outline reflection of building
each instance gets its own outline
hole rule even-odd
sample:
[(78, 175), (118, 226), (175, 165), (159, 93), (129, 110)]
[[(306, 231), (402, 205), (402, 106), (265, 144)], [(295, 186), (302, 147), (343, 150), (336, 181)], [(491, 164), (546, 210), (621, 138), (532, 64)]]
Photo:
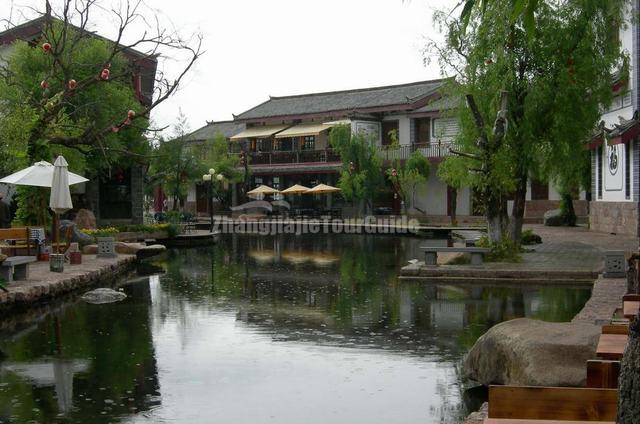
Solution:
[[(97, 219), (99, 224), (122, 223), (143, 223), (143, 195), (144, 173), (142, 165), (136, 165), (121, 167), (116, 165), (111, 169), (91, 179), (92, 181), (74, 186), (72, 193), (75, 198), (74, 203), (78, 206), (92, 209)], [(122, 55), (128, 60), (131, 68), (131, 80), (135, 98), (143, 105), (147, 106), (151, 103), (154, 90), (157, 61), (155, 56), (142, 53), (130, 48), (122, 50)], [(43, 16), (0, 33), (0, 64), (4, 64), (13, 51), (13, 43), (18, 40), (25, 41), (34, 46), (42, 42), (41, 38), (46, 24), (46, 18), (56, 22), (56, 18)], [(84, 33), (101, 40), (112, 41), (88, 31)], [(70, 26), (79, 31), (79, 28)]]
[(58, 405), (59, 412), (65, 415), (69, 412), (73, 405), (73, 382), (74, 374), (86, 372), (89, 368), (90, 361), (84, 360), (75, 360), (56, 359), (46, 362), (9, 363), (4, 364), (0, 367), (0, 371), (7, 371), (18, 375), (29, 380), (34, 386), (39, 387), (54, 386)]

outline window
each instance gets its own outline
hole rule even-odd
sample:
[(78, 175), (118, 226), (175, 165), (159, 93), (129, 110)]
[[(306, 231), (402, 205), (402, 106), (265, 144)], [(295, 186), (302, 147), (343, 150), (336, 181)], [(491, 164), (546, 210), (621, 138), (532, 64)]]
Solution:
[(303, 139), (302, 149), (305, 150), (315, 150), (315, 136), (304, 136)]
[(597, 198), (602, 200), (602, 193), (603, 175), (602, 152), (603, 147), (601, 144), (596, 151), (596, 171), (597, 175), (596, 178)]
[(293, 143), (291, 138), (278, 138), (280, 139), (275, 139), (274, 144), (274, 150), (281, 151), (291, 151)]
[(430, 143), (430, 132), (431, 122), (430, 118), (420, 118), (415, 120), (415, 143)]
[(631, 143), (630, 141), (625, 144), (624, 153), (625, 151), (625, 170), (624, 168), (625, 176), (624, 174), (625, 180), (625, 199), (631, 199), (631, 163), (630, 159), (631, 155), (631, 149), (630, 147)]
[(432, 128), (433, 129), (432, 134), (433, 138), (453, 138), (458, 134), (459, 130), (459, 124), (456, 118), (440, 118), (435, 120), (434, 118)]

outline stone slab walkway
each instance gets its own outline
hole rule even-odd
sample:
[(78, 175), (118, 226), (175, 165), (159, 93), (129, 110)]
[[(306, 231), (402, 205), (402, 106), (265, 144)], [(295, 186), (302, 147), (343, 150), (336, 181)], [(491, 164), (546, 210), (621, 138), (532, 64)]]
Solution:
[[(604, 253), (609, 250), (624, 250), (630, 252), (638, 252), (638, 238), (634, 237), (593, 232), (589, 231), (587, 227), (546, 227), (542, 225), (527, 225), (533, 232), (541, 236), (543, 243), (524, 247), (530, 251), (522, 254), (522, 263), (487, 263), (477, 270), (476, 275), (480, 276), (485, 273), (487, 277), (494, 276), (499, 279), (503, 275), (510, 275), (514, 278), (527, 278), (527, 275), (538, 273), (544, 279), (560, 278), (563, 274), (573, 279), (579, 276), (593, 281), (603, 269)], [(411, 277), (432, 277), (447, 274), (451, 276), (464, 276), (474, 270), (467, 265), (445, 265), (437, 267), (425, 267), (423, 263), (419, 263), (403, 268), (401, 275)]]
[(0, 291), (0, 312), (16, 307), (24, 306), (103, 281), (112, 281), (130, 270), (136, 261), (136, 255), (121, 255), (116, 258), (97, 258), (93, 255), (83, 255), (82, 264), (78, 265), (70, 265), (66, 263), (63, 273), (49, 272), (49, 262), (36, 262), (28, 265), (29, 273), (28, 279), (7, 284), (8, 293)]

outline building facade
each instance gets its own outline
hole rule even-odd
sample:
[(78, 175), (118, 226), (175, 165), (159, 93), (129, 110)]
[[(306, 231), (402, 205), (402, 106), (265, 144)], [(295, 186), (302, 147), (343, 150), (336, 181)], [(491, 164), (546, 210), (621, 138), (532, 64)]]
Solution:
[(640, 152), (638, 138), (640, 131), (640, 123), (636, 112), (640, 103), (638, 90), (640, 78), (639, 58), (640, 40), (637, 18), (633, 19), (634, 11), (639, 10), (640, 1), (634, 0), (628, 14), (629, 18), (626, 27), (620, 30), (620, 38), (623, 48), (630, 56), (631, 75), (616, 76), (613, 86), (614, 102), (602, 116), (602, 121), (597, 134), (587, 146), (591, 149), (592, 173), (592, 200), (590, 204), (590, 228), (595, 231), (621, 234), (640, 235), (640, 214), (639, 210), (640, 194), (639, 174)]
[[(263, 184), (282, 190), (297, 184), (312, 187), (320, 183), (336, 185), (342, 165), (341, 158), (329, 145), (329, 135), (333, 127), (340, 124), (349, 124), (353, 134), (365, 133), (374, 143), (383, 162), (380, 172), (384, 173), (396, 160), (405, 161), (416, 150), (430, 160), (430, 174), (427, 182), (417, 187), (408, 208), (408, 214), (445, 222), (455, 209), (456, 216), (463, 220), (480, 220), (481, 210), (472, 190), (467, 187), (454, 191), (437, 176), (438, 166), (449, 154), (459, 130), (459, 123), (452, 115), (453, 100), (442, 96), (442, 87), (446, 80), (430, 80), (406, 84), (380, 87), (279, 97), (274, 97), (234, 117), (233, 121), (210, 123), (186, 137), (195, 142), (211, 138), (219, 131), (228, 139), (230, 152), (246, 155), (251, 173), (251, 188)], [(540, 221), (545, 211), (559, 207), (560, 195), (551, 183), (531, 181), (528, 188), (525, 218), (530, 221)], [(401, 213), (402, 206), (389, 181), (373, 201), (374, 213)], [(338, 205), (349, 214), (350, 204), (342, 202), (340, 195), (314, 199), (305, 195), (291, 199), (298, 206), (304, 208), (328, 208)], [(196, 185), (190, 189), (186, 207), (190, 212), (206, 212), (206, 204), (197, 200), (206, 194)], [(578, 215), (587, 216), (586, 201), (575, 202)], [(397, 144), (392, 144), (391, 131), (396, 133)], [(237, 192), (234, 199), (241, 199)]]

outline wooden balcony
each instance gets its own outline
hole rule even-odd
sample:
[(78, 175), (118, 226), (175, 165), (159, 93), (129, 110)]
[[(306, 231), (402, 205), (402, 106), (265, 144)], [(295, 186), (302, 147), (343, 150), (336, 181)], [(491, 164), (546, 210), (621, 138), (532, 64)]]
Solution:
[[(318, 164), (325, 163), (341, 163), (340, 155), (333, 149), (319, 150), (282, 151), (252, 152), (249, 153), (249, 164), (260, 166), (294, 164), (314, 163)], [(406, 160), (414, 151), (420, 151), (426, 158), (443, 158), (450, 155), (449, 148), (454, 145), (450, 143), (423, 143), (418, 144), (395, 146), (379, 146), (378, 153), (383, 161), (400, 160)]]
[(453, 143), (447, 142), (434, 142), (430, 143), (418, 143), (409, 145), (391, 146), (381, 146), (379, 149), (379, 154), (383, 161), (400, 160), (407, 160), (413, 152), (418, 151), (422, 153), (426, 157), (431, 159), (440, 158), (444, 158), (450, 155), (449, 148), (454, 147)]

